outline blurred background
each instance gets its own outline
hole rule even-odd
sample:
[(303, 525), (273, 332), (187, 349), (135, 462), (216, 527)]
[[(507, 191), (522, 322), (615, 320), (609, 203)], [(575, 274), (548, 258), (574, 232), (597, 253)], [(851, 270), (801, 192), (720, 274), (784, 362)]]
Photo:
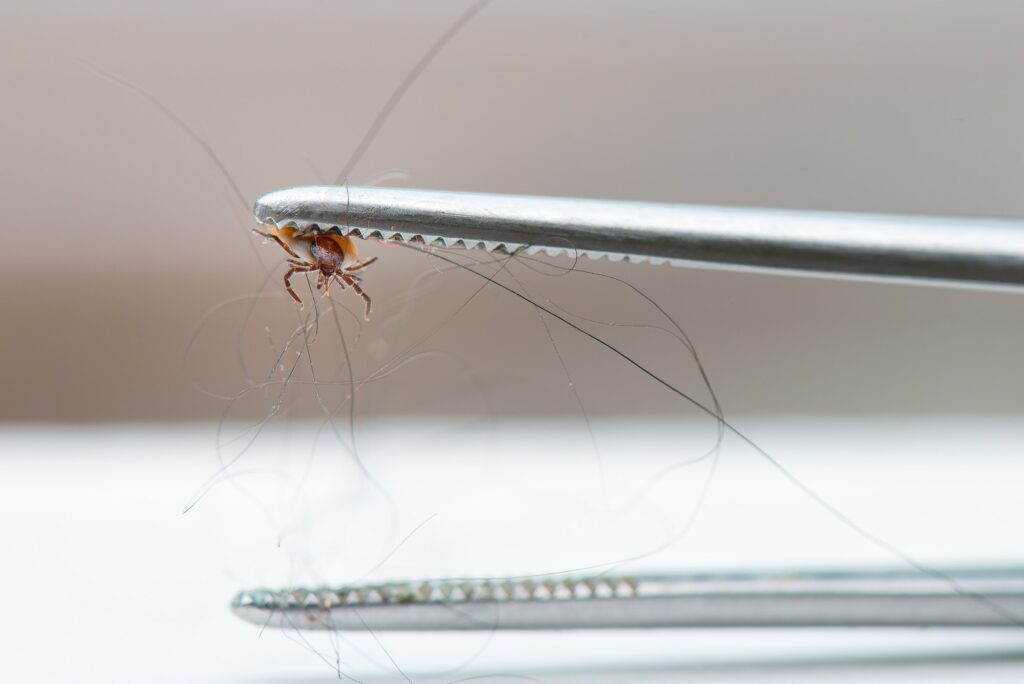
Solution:
[[(741, 2), (559, 3), (497, 2), (473, 20), (408, 93), (352, 176), (357, 183), (403, 168), (415, 187), (776, 207), (995, 216), (1024, 216), (1024, 136), (1019, 135), (1024, 93), (1019, 86), (1021, 6), (1011, 1), (936, 8), (928, 2), (786, 3)], [(8, 2), (3, 4), (3, 172), (8, 242), (2, 254), (4, 418), (21, 421), (174, 420), (215, 418), (220, 407), (196, 394), (182, 373), (183, 351), (204, 312), (227, 299), (256, 292), (264, 278), (253, 253), (278, 264), (281, 255), (253, 243), (247, 215), (205, 153), (151, 103), (89, 70), (92, 64), (152, 93), (212, 145), (250, 202), (271, 189), (335, 178), (394, 86), (463, 9), (459, 3), (309, 2), (283, 8), (277, 3), (99, 3)], [(624, 268), (619, 273), (685, 304), (685, 321), (734, 411), (941, 410), (1017, 411), (1021, 408), (1019, 351), (1024, 338), (1017, 295), (881, 286), (667, 269)], [(420, 260), (387, 259), (369, 282), (380, 306), (404, 291)]]
[[(337, 352), (346, 338), (357, 378), (402, 358), (395, 372), (361, 392), (354, 412), (361, 457), (388, 496), (367, 483), (354, 463), (347, 407), (325, 428), (323, 404), (307, 388), (241, 393), (274, 372), (274, 358), (298, 319), (280, 290), (282, 252), (253, 238), (248, 210), (256, 196), (279, 187), (334, 181), (396, 85), (469, 2), (19, 2), (0, 3), (0, 87), (5, 94), (0, 163), (8, 241), (0, 254), (0, 509), (8, 543), (5, 584), (25, 590), (25, 620), (0, 633), (20, 656), (0, 664), (25, 679), (90, 674), (103, 679), (332, 676), (316, 657), (285, 639), (255, 639), (223, 608), (232, 591), (254, 582), (339, 581), (361, 575), (421, 521), (439, 514), (382, 573), (395, 575), (542, 570), (613, 560), (657, 546), (702, 509), (687, 546), (649, 560), (657, 568), (880, 564), (893, 560), (853, 538), (728, 441), (710, 499), (697, 507), (707, 471), (661, 485), (639, 510), (618, 517), (594, 515), (632, 497), (653, 473), (714, 443), (714, 424), (563, 328), (547, 328), (535, 312), (489, 290), (460, 310), (479, 285), (464, 273), (442, 273), (422, 255), (376, 244), (364, 248), (381, 259), (365, 277), (376, 315), (365, 327), (343, 312), (343, 336), (324, 335), (299, 372), (348, 373)], [(544, 2), (496, 0), (461, 30), (407, 93), (349, 179), (414, 187), (805, 209), (1024, 217), (1024, 90), (1020, 86), (1024, 6), (1011, 0), (939, 5), (929, 2)], [(1017, 291), (914, 286), (604, 262), (584, 265), (639, 287), (667, 310), (691, 336), (728, 416), (830, 497), (913, 552), (936, 562), (1019, 562), (1019, 461), (1024, 301)], [(767, 661), (782, 678), (858, 676), (849, 654), (874, 662), (894, 642), (900, 666), (873, 665), (890, 678), (934, 677), (937, 654), (968, 653), (940, 672), (1020, 677), (1021, 637), (1004, 634), (854, 642), (804, 633), (766, 656), (761, 636), (711, 637), (681, 655), (677, 634), (649, 640), (563, 641), (539, 669), (572, 679), (600, 651), (620, 673), (640, 663), (650, 681), (758, 677)], [(561, 276), (558, 262), (542, 273), (515, 266), (527, 291), (601, 323), (665, 326), (666, 321), (613, 281)], [(706, 402), (695, 365), (673, 340), (652, 330), (605, 328), (612, 338)], [(405, 661), (449, 671), (480, 644), (447, 642), (409, 654)], [(211, 146), (241, 191), (241, 201), (202, 147), (152, 101), (96, 72), (100, 70), (149, 93)], [(37, 587), (79, 587), (80, 607), (59, 604), (37, 614)], [(226, 477), (220, 465), (238, 458), (239, 468), (289, 473), (266, 483)], [(494, 672), (528, 648), (515, 640), (495, 644)], [(194, 663), (155, 673), (153, 664), (171, 655)], [(117, 645), (121, 661), (95, 654), (98, 642)], [(562, 485), (534, 492), (538, 476)]]

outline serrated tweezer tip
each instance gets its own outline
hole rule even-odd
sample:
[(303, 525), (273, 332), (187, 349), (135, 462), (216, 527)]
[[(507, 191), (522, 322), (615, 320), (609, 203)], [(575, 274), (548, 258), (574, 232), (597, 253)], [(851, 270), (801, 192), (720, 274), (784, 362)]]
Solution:
[(711, 627), (906, 626), (1020, 626), (1024, 620), (1024, 568), (978, 569), (954, 570), (938, 578), (911, 571), (800, 572), (603, 576), (584, 578), (458, 579), (273, 590), (240, 591), (232, 603), (232, 610), (240, 618), (259, 625), (283, 628), (341, 630), (509, 630)]
[(1024, 284), (1024, 221), (1012, 220), (817, 212), (509, 195), (359, 186), (304, 186), (275, 191), (258, 198), (254, 210), (257, 222), (438, 247), (465, 247), (512, 253), (522, 250), (675, 263), (694, 263), (810, 274), (1019, 285)]

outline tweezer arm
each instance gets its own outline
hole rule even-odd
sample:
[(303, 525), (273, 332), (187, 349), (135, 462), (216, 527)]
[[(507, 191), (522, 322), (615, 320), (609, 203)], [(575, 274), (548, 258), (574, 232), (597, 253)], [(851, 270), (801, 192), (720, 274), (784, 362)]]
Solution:
[(815, 212), (525, 196), (350, 186), (312, 186), (274, 191), (258, 199), (253, 212), (259, 222), (355, 232), (363, 236), (402, 240), (419, 239), (437, 243), (510, 250), (527, 246), (576, 253), (622, 255), (634, 257), (825, 274), (923, 279), (1013, 285), (1024, 285), (1024, 221), (1016, 220)]
[(443, 580), (327, 588), (243, 591), (235, 597), (231, 608), (242, 619), (264, 626), (301, 629), (390, 630), (599, 629), (605, 628), (930, 626), (935, 627), (980, 627), (1019, 626), (1024, 618), (1024, 574), (1021, 569), (977, 570), (953, 573), (962, 593), (956, 593), (948, 583), (907, 571), (867, 572), (600, 577), (579, 579), (495, 580)]

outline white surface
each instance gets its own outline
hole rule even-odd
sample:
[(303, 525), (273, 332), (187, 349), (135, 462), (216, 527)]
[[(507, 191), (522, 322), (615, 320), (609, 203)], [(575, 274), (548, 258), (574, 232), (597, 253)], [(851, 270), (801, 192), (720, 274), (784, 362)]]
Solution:
[[(298, 582), (338, 582), (362, 577), (409, 531), (428, 520), (372, 577), (440, 576), (447, 573), (557, 570), (624, 557), (653, 547), (684, 520), (706, 470), (686, 469), (647, 491), (636, 507), (609, 512), (635, 492), (634, 486), (668, 460), (706, 445), (708, 425), (596, 424), (604, 466), (596, 466), (581, 424), (495, 425), (459, 430), (447, 425), (366, 423), (358, 424), (362, 458), (398, 504), (395, 515), (355, 472), (347, 455), (328, 439), (321, 442), (302, 488), (290, 477), (307, 469), (308, 439), (316, 426), (294, 425), (290, 449), (279, 449), (285, 432), (272, 427), (239, 462), (232, 479), (216, 487), (186, 516), (180, 511), (215, 467), (214, 426), (4, 429), (0, 434), (0, 512), (3, 516), (5, 618), (0, 625), (0, 679), (7, 681), (328, 681), (335, 675), (330, 665), (280, 632), (259, 632), (231, 617), (226, 604), (237, 588)], [(538, 676), (545, 681), (853, 681), (867, 675), (887, 681), (1019, 680), (1024, 674), (1024, 632), (1008, 631), (751, 631), (509, 635), (380, 635), (390, 654), (418, 683), (500, 672)], [(1017, 456), (1022, 428), (1010, 421), (914, 420), (743, 422), (743, 426), (816, 491), (870, 529), (928, 563), (1021, 561), (1024, 465)], [(893, 564), (893, 560), (838, 524), (731, 439), (694, 528), (669, 550), (627, 566), (631, 568), (719, 568)], [(339, 645), (344, 670), (373, 681), (403, 681), (371, 638), (357, 635)], [(319, 634), (309, 642), (332, 659), (330, 640)], [(452, 671), (482, 651), (464, 671)]]

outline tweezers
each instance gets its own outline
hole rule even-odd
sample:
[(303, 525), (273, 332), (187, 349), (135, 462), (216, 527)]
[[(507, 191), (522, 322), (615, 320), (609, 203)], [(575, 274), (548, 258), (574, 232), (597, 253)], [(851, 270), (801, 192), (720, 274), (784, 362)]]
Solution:
[(799, 211), (509, 195), (359, 186), (310, 186), (278, 190), (258, 198), (253, 211), (257, 222), (424, 245), (479, 248), (494, 252), (515, 253), (521, 250), (695, 265), (700, 264), (805, 274), (1018, 286), (1024, 284), (1024, 220)]
[[(990, 285), (1024, 286), (1024, 221), (755, 209), (350, 186), (311, 186), (274, 191), (258, 199), (253, 212), (259, 223), (428, 246), (477, 248), (511, 255), (524, 251), (826, 275)], [(237, 616), (260, 625), (287, 628), (354, 630), (452, 630), (701, 627), (854, 626), (1000, 626), (1024, 624), (1024, 568), (984, 568), (931, 575), (908, 571), (650, 575), (496, 580), (436, 580), (353, 586), (242, 591), (231, 604)]]
[(597, 576), (588, 578), (458, 579), (275, 590), (259, 589), (237, 593), (231, 608), (239, 618), (266, 627), (318, 630), (506, 630), (769, 627), (1016, 627), (1024, 620), (1024, 569), (1018, 568), (949, 571), (938, 578), (911, 571), (808, 572)]

